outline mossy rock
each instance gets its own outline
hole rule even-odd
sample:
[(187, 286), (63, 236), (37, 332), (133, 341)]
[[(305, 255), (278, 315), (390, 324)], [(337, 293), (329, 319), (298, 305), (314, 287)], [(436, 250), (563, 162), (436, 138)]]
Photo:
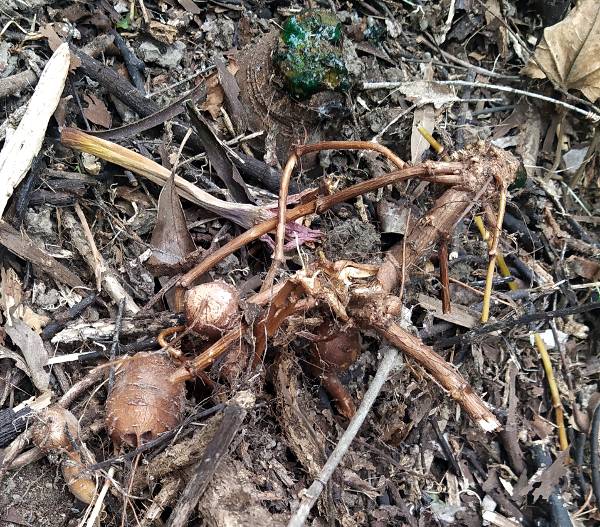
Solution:
[(310, 9), (293, 16), (286, 21), (279, 36), (277, 48), (273, 55), (273, 63), (282, 75), (289, 94), (297, 100), (307, 99), (317, 92), (328, 90), (343, 91), (350, 89), (349, 75), (343, 59), (341, 46), (342, 32), (341, 24), (332, 12), (319, 9)]

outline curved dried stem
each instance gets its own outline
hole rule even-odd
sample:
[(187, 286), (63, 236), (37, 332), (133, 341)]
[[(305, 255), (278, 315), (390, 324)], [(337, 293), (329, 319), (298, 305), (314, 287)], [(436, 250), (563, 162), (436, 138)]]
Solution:
[[(309, 214), (324, 212), (336, 204), (399, 181), (417, 177), (442, 184), (453, 185), (459, 183), (461, 179), (460, 172), (465, 166), (462, 162), (441, 162), (439, 163), (428, 163), (395, 171), (382, 176), (361, 182), (332, 195), (319, 198), (297, 206), (286, 212), (286, 221), (293, 221)], [(256, 225), (232, 240), (206, 258), (197, 266), (184, 275), (179, 281), (179, 285), (184, 288), (189, 288), (199, 276), (209, 271), (212, 267), (237, 250), (249, 243), (272, 231), (277, 227), (278, 219), (273, 218)]]
[(544, 343), (539, 333), (535, 333), (534, 338), (535, 344), (540, 356), (546, 376), (551, 397), (552, 404), (555, 411), (555, 417), (559, 440), (559, 445), (561, 450), (565, 450), (569, 447), (564, 421), (564, 413), (560, 397), (559, 389), (554, 376), (551, 360)]

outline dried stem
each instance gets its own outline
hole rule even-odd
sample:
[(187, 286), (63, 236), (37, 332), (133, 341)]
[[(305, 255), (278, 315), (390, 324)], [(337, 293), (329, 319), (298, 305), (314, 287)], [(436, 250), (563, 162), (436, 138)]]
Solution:
[[(171, 175), (171, 171), (140, 154), (112, 142), (92, 136), (74, 128), (64, 128), (61, 135), (61, 142), (68, 147), (95, 155), (100, 158), (120, 166), (147, 178), (158, 185), (164, 185)], [(228, 219), (243, 227), (248, 228), (267, 217), (266, 211), (253, 205), (228, 202), (217, 198), (197, 187), (179, 176), (175, 176), (175, 184), (180, 195), (190, 201), (212, 212)]]
[(500, 191), (500, 195), (497, 219), (493, 236), (491, 240), (489, 252), (489, 260), (486, 278), (486, 282), (484, 292), (483, 305), (481, 319), (483, 323), (487, 322), (489, 318), (489, 314), (493, 279), (496, 263), (497, 251), (500, 238), (506, 205), (506, 189), (503, 184)]
[[(286, 220), (290, 222), (312, 213), (322, 213), (334, 205), (395, 182), (416, 177), (442, 184), (454, 185), (461, 181), (460, 172), (464, 167), (464, 163), (456, 162), (441, 162), (439, 163), (428, 163), (395, 171), (388, 174), (359, 183), (330, 196), (322, 197), (297, 206), (286, 213)], [(189, 288), (199, 276), (204, 274), (219, 262), (238, 249), (272, 231), (277, 227), (278, 219), (272, 218), (251, 228), (241, 235), (235, 238), (203, 260), (198, 266), (183, 275), (179, 283), (183, 288)]]
[(442, 310), (444, 314), (449, 314), (451, 311), (451, 303), (449, 286), (448, 267), (448, 238), (444, 235), (440, 240), (439, 245), (438, 256), (440, 271), (441, 292), (442, 300)]
[(554, 376), (551, 360), (544, 343), (539, 333), (534, 333), (534, 341), (540, 355), (547, 380), (553, 407), (555, 411), (555, 417), (559, 439), (559, 445), (562, 451), (569, 448), (564, 421), (564, 413), (560, 397), (559, 389)]
[(412, 335), (390, 320), (376, 316), (371, 316), (367, 319), (362, 318), (362, 323), (373, 328), (391, 344), (410, 357), (416, 360), (449, 394), (478, 425), (485, 431), (490, 432), (500, 428), (500, 423), (458, 371), (418, 338)]
[[(435, 84), (444, 85), (469, 86), (477, 88), (489, 89), (495, 91), (500, 91), (537, 99), (557, 105), (582, 115), (593, 122), (600, 122), (600, 114), (592, 111), (587, 111), (565, 102), (535, 93), (506, 86), (500, 85), (466, 81), (460, 80), (448, 80), (446, 81), (429, 81)], [(403, 82), (394, 81), (388, 82), (365, 82), (361, 85), (363, 90), (385, 89), (395, 89), (402, 86)]]
[(309, 488), (302, 492), (300, 505), (288, 523), (288, 527), (303, 527), (311, 509), (320, 495), (349, 448), (396, 363), (398, 352), (392, 348), (387, 348), (371, 383), (357, 411), (319, 474)]
[[(496, 258), (498, 266), (499, 271), (502, 277), (506, 278), (511, 277), (510, 271), (504, 259), (503, 255), (499, 249), (497, 249), (496, 254)], [(483, 239), (488, 243), (488, 247), (491, 247), (491, 241), (489, 233), (485, 227), (482, 217), (478, 215), (474, 217), (474, 222), (478, 228)], [(513, 291), (518, 289), (517, 283), (513, 281), (508, 283), (509, 289), (513, 290)]]
[(271, 289), (278, 269), (284, 264), (284, 248), (288, 190), (292, 173), (299, 159), (305, 154), (328, 150), (369, 150), (379, 152), (385, 156), (399, 169), (405, 168), (407, 164), (387, 148), (377, 143), (366, 141), (326, 141), (317, 143), (298, 146), (288, 159), (281, 177), (278, 205), (278, 218), (275, 249), (272, 264), (261, 288), (261, 292)]

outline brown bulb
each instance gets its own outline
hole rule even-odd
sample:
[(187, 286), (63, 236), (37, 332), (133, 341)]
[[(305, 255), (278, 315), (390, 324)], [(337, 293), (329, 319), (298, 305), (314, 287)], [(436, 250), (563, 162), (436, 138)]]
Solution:
[(56, 451), (72, 452), (76, 446), (72, 444), (69, 436), (74, 439), (79, 438), (79, 426), (76, 417), (69, 411), (59, 406), (54, 405), (47, 408), (39, 414), (38, 419), (32, 427), (32, 442), (45, 453)]
[(318, 329), (318, 334), (323, 338), (317, 341), (316, 348), (313, 355), (321, 361), (321, 368), (326, 371), (344, 372), (355, 362), (359, 355), (361, 350), (359, 333), (356, 328), (351, 328), (341, 331), (326, 320)]
[(172, 429), (179, 423), (184, 406), (185, 396), (185, 383), (175, 382), (170, 377), (177, 369), (177, 365), (166, 355), (141, 352), (125, 360), (116, 372), (114, 384), (106, 403), (106, 422), (108, 431), (113, 441), (118, 445), (125, 443), (135, 448), (155, 438), (160, 434)]
[(184, 306), (188, 327), (197, 334), (206, 336), (212, 339), (219, 337), (225, 332), (233, 328), (239, 319), (239, 293), (233, 286), (221, 281), (215, 281), (196, 286), (186, 292)]

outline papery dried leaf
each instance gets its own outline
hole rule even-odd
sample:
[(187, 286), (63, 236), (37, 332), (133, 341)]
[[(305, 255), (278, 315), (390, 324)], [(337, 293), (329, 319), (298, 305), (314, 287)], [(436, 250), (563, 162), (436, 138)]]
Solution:
[(237, 133), (243, 133), (248, 127), (246, 113), (242, 104), (239, 98), (240, 90), (235, 74), (239, 69), (236, 63), (232, 61), (227, 65), (220, 57), (216, 57), (215, 62), (218, 72), (220, 84), (223, 91), (225, 107), (232, 121)]
[(224, 98), (224, 91), (220, 83), (218, 74), (212, 74), (206, 81), (206, 98), (200, 107), (204, 111), (208, 111), (215, 120), (220, 116), (220, 110), (223, 104)]
[(459, 99), (448, 86), (440, 85), (424, 80), (418, 80), (401, 83), (397, 89), (410, 101), (419, 106), (427, 104), (433, 104), (437, 110), (447, 103), (459, 101)]
[(48, 359), (47, 351), (40, 336), (19, 319), (14, 318), (12, 325), (6, 325), (4, 329), (15, 345), (20, 349), (30, 371), (31, 375), (31, 379), (36, 388), (42, 392), (48, 389), (50, 375), (44, 368)]
[(533, 56), (521, 72), (533, 78), (545, 78), (544, 69), (552, 81), (566, 90), (578, 89), (593, 103), (600, 95), (600, 9), (597, 0), (580, 0), (564, 20), (544, 30), (544, 37), (537, 47)]
[(152, 254), (146, 263), (155, 276), (165, 276), (172, 275), (180, 270), (176, 266), (183, 261), (187, 255), (196, 249), (194, 242), (188, 230), (186, 220), (174, 180), (174, 174), (167, 181), (161, 192), (159, 197), (157, 219), (151, 238)]
[(103, 101), (93, 94), (85, 94), (84, 99), (88, 106), (83, 111), (84, 116), (91, 122), (108, 129), (112, 124), (112, 116)]

